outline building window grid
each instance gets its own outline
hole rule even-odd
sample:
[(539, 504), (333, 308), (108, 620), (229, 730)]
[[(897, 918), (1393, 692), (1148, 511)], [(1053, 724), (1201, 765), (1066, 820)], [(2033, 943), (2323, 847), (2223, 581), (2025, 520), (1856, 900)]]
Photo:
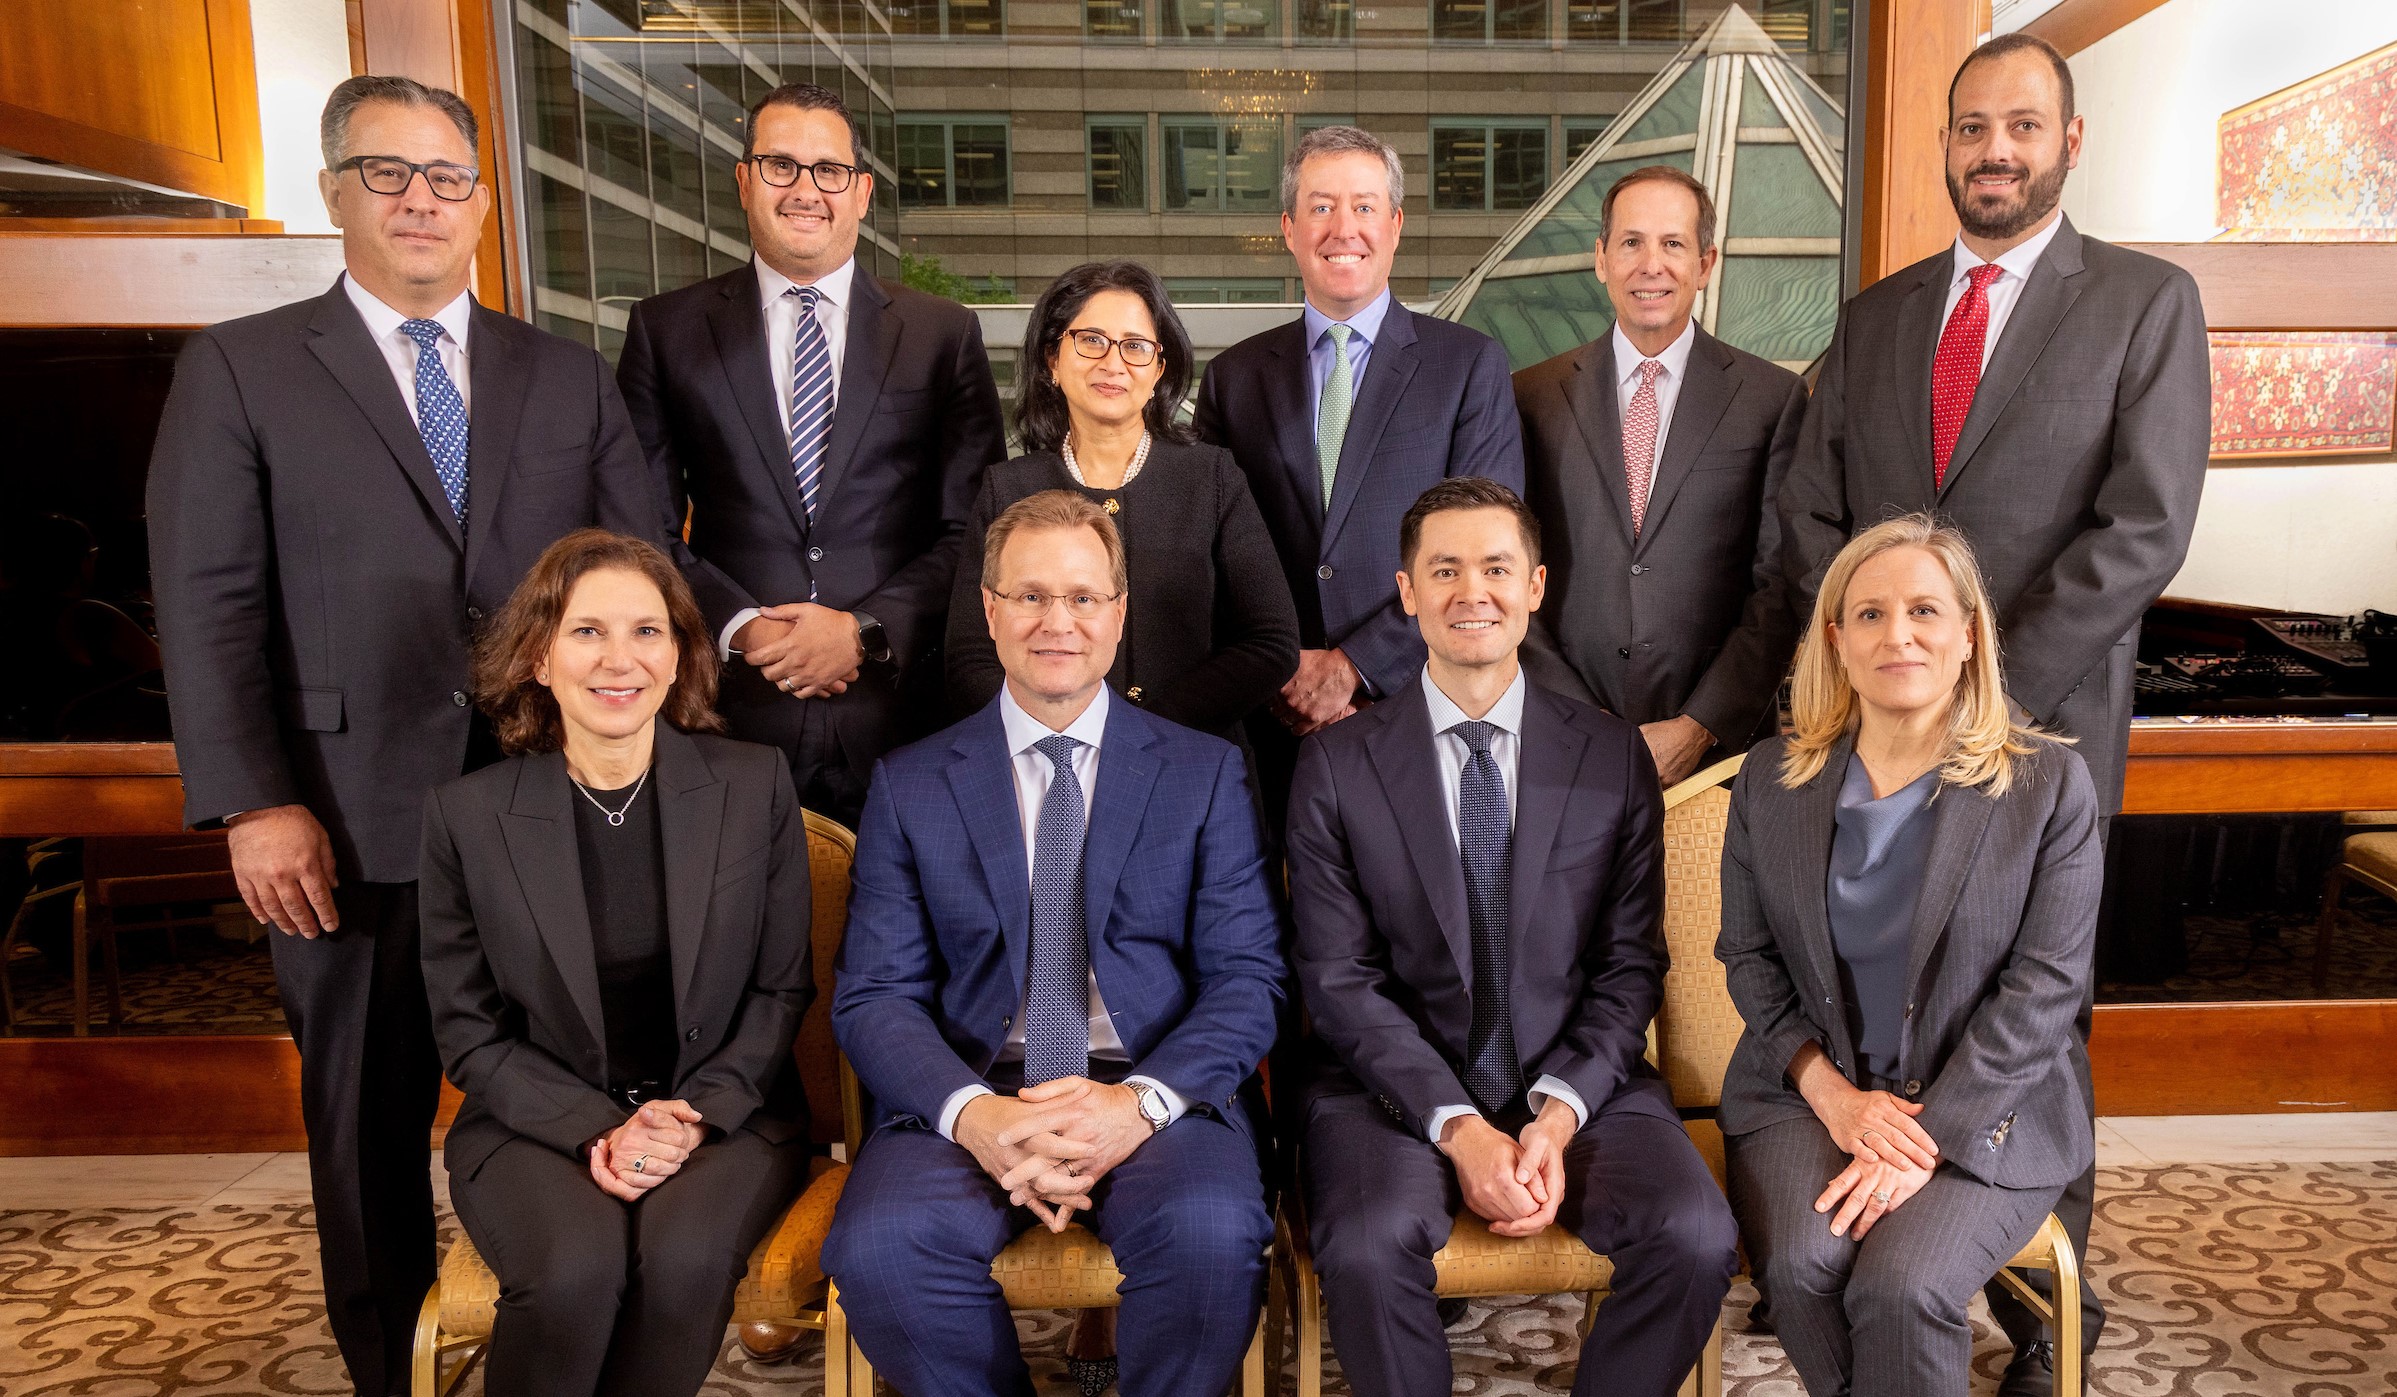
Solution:
[(1307, 45), (1352, 43), (1355, 36), (1356, 0), (1152, 0), (1126, 0), (1083, 0), (1083, 38), (1103, 42), (1141, 42), (1153, 32), (1163, 42)]
[(933, 37), (955, 39), (1003, 39), (1006, 34), (1005, 0), (906, 0), (890, 7), (893, 34), (914, 37)]
[(1278, 208), (1283, 120), (1280, 116), (1224, 116), (1212, 114), (1161, 114), (1160, 164), (1163, 209), (1174, 212), (1269, 212)]
[(961, 115), (932, 118), (911, 116), (897, 122), (898, 200), (901, 209), (996, 208), (1009, 206), (1011, 193), (1010, 122), (1005, 116)]
[(1550, 180), (1548, 121), (1544, 118), (1435, 118), (1431, 125), (1431, 207), (1436, 212), (1513, 212), (1530, 208), (1545, 191)]
[(1146, 114), (1087, 115), (1085, 152), (1086, 192), (1093, 211), (1145, 213), (1150, 209), (1147, 174), (1148, 120)]

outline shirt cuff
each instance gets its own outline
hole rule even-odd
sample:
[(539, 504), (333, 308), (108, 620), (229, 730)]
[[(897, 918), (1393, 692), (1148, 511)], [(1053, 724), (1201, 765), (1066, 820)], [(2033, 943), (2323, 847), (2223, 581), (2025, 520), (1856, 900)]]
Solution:
[(941, 1110), (937, 1124), (938, 1133), (944, 1138), (954, 1142), (954, 1125), (963, 1108), (972, 1100), (979, 1096), (996, 1094), (991, 1088), (979, 1082), (958, 1089), (948, 1097)]
[(1165, 1103), (1168, 1114), (1167, 1124), (1171, 1124), (1181, 1119), (1188, 1109), (1188, 1104), (1181, 1095), (1157, 1079), (1144, 1075), (1133, 1075), (1125, 1078), (1123, 1084), (1127, 1086), (1144, 1085), (1153, 1089)]
[(1455, 1118), (1462, 1116), (1479, 1116), (1480, 1112), (1472, 1105), (1451, 1105), (1435, 1108), (1427, 1118), (1426, 1134), (1429, 1141), (1436, 1146), (1440, 1143), (1446, 1125)]
[(720, 659), (728, 661), (734, 656), (732, 642), (742, 627), (762, 613), (759, 608), (747, 608), (736, 613), (722, 630), (719, 639)]
[(1532, 1085), (1527, 1094), (1527, 1101), (1536, 1113), (1544, 1103), (1540, 1098), (1547, 1097), (1557, 1099), (1568, 1105), (1575, 1115), (1577, 1131), (1588, 1122), (1588, 1110), (1586, 1104), (1576, 1090), (1553, 1074), (1545, 1074)]

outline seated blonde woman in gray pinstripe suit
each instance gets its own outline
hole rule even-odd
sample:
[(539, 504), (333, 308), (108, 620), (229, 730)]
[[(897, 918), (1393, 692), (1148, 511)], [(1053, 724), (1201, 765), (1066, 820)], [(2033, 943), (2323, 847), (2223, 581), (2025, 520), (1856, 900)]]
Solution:
[(1755, 748), (1735, 789), (1723, 861), (1724, 920), (1717, 950), (1746, 1027), (1729, 1069), (1722, 1102), (1731, 1200), (1785, 1349), (1814, 1397), (1962, 1397), (1969, 1381), (1969, 1299), (2029, 1238), (2094, 1153), (2085, 1056), (2073, 1024), (2091, 968), (2102, 861), (2094, 793), (2081, 757), (2016, 718), (2002, 688), (1996, 621), (1965, 538), (1918, 513), (1861, 532), (1829, 566), (1796, 665), (1792, 732)]

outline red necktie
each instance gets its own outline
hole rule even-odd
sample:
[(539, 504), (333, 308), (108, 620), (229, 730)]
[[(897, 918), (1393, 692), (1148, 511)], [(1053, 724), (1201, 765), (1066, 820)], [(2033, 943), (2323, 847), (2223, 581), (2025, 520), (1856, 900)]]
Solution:
[(1984, 345), (1989, 315), (1987, 287), (2004, 269), (1991, 262), (1970, 269), (1970, 283), (1948, 319), (1936, 352), (1933, 368), (1933, 448), (1936, 489), (1942, 488), (1958, 437), (1972, 403), (1982, 369)]

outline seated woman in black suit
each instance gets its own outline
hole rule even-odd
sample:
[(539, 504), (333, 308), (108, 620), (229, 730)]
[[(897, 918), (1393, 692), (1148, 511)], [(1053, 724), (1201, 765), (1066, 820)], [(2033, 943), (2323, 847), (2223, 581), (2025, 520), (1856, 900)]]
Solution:
[(1970, 1383), (1968, 1301), (2029, 1239), (2094, 1153), (2086, 1060), (2074, 1022), (2089, 985), (2102, 870), (2095, 798), (2083, 760), (2066, 745), (2015, 720), (2002, 687), (1996, 619), (1964, 537), (1915, 514), (1861, 532), (1829, 565), (1796, 665), (1792, 731), (1752, 750), (1734, 791), (1723, 859), (1720, 957), (1746, 1027), (1727, 1072), (1721, 1108), (1732, 1202), (1779, 1336), (1809, 1393), (1879, 1397), (1962, 1397)]
[(1109, 679), (1116, 691), (1158, 716), (1239, 742), (1241, 720), (1267, 703), (1296, 670), (1300, 638), (1296, 610), (1267, 530), (1243, 475), (1226, 449), (1200, 444), (1178, 415), (1195, 373), (1190, 341), (1156, 275), (1137, 262), (1111, 261), (1076, 266), (1051, 283), (1032, 309), (1019, 365), (1015, 431), (1028, 454), (989, 468), (969, 526), (951, 604), (946, 644), (948, 687), (954, 716), (962, 717), (993, 700), (1003, 680), (980, 600), (983, 536), (991, 520), (1015, 501), (1052, 488), (1080, 491), (1113, 515), (1125, 547), (1132, 585), (1128, 619)]
[(791, 1047), (813, 992), (806, 837), (786, 763), (776, 750), (715, 737), (716, 650), (689, 590), (662, 551), (632, 538), (589, 528), (564, 537), (543, 554), (476, 648), (474, 689), (510, 758), (437, 789), (427, 801), (420, 894), (424, 973), (445, 1073), (466, 1097), (445, 1142), (453, 1206), (502, 1288), (484, 1379), (491, 1393), (663, 1397), (696, 1393), (715, 1362), (749, 1253), (802, 1185), (808, 1158), (807, 1110)]

